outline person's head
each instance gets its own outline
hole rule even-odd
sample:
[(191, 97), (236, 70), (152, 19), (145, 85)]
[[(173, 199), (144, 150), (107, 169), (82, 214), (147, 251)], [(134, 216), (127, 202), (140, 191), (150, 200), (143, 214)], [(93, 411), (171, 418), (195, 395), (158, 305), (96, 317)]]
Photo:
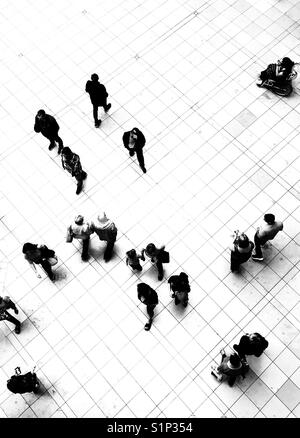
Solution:
[(239, 367), (240, 363), (241, 363), (240, 358), (238, 355), (239, 354), (233, 353), (235, 354), (231, 354), (229, 358), (230, 364), (233, 365), (231, 366), (236, 368)]
[(91, 75), (91, 79), (94, 83), (95, 82), (99, 81), (99, 76), (95, 73)]
[(182, 272), (179, 274), (179, 276), (180, 280), (184, 282), (187, 282), (188, 280), (188, 275), (186, 273)]
[(294, 66), (294, 62), (288, 57), (284, 57), (281, 61), (280, 65), (282, 65), (280, 66), (290, 72), (293, 66)]
[(149, 243), (146, 247), (146, 252), (150, 255), (154, 254), (156, 251), (156, 247), (153, 243)]
[(84, 217), (81, 215), (77, 215), (79, 216), (76, 216), (74, 220), (75, 224), (80, 225), (82, 225), (84, 221)]
[(246, 234), (242, 233), (239, 237), (237, 242), (239, 247), (242, 248), (247, 248), (249, 245), (249, 240)]
[(68, 147), (63, 147), (62, 151), (61, 152), (63, 156), (67, 158), (71, 158), (73, 154), (70, 148)]
[(109, 219), (107, 217), (105, 212), (104, 211), (100, 213), (97, 218), (99, 222), (103, 225), (105, 225), (108, 221), (109, 223)]
[(267, 224), (271, 225), (274, 224), (275, 220), (275, 216), (272, 214), (268, 214), (270, 213), (264, 215), (264, 220)]
[(32, 251), (36, 249), (37, 247), (37, 245), (36, 244), (32, 244), (27, 242), (23, 246), (22, 251), (25, 255), (28, 251)]
[(37, 117), (38, 119), (42, 119), (44, 118), (46, 114), (44, 110), (42, 109), (40, 109), (37, 113)]
[(132, 249), (128, 251), (127, 250), (126, 255), (130, 258), (132, 258), (136, 256), (136, 250), (134, 249)]

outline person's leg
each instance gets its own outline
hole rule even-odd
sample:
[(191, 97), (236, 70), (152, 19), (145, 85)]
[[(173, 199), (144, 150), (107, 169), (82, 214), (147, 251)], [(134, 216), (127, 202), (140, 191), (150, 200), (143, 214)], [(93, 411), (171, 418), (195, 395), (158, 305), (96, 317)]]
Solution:
[(63, 148), (63, 142), (61, 138), (59, 137), (58, 132), (55, 138), (55, 140), (58, 144), (58, 154), (60, 154)]
[(43, 134), (50, 142), (48, 149), (51, 150), (55, 147), (55, 135), (48, 134), (48, 135)]
[(82, 255), (81, 257), (83, 261), (87, 261), (89, 257), (89, 243), (90, 239), (88, 236), (88, 238), (83, 240), (82, 243)]
[(229, 376), (228, 379), (228, 383), (231, 388), (234, 384), (236, 379), (236, 376)]
[(136, 149), (136, 153), (137, 157), (140, 167), (144, 173), (146, 173), (146, 169), (144, 163), (144, 159), (143, 152), (142, 148), (137, 150)]
[(8, 321), (14, 324), (15, 324), (15, 333), (18, 334), (20, 333), (21, 329), (21, 324), (19, 320), (18, 320), (14, 317), (8, 312), (6, 310), (5, 314), (7, 322)]
[(163, 265), (161, 261), (157, 261), (156, 264), (158, 271), (158, 279), (160, 282), (163, 278)]
[(149, 320), (145, 325), (145, 327), (144, 327), (146, 331), (150, 330), (150, 329), (152, 325), (154, 314), (154, 308), (156, 307), (155, 303), (154, 305), (147, 305), (147, 312), (149, 316)]
[(43, 260), (41, 263), (42, 268), (44, 269), (48, 276), (51, 280), (52, 281), (53, 281), (55, 277), (53, 271), (52, 273), (52, 268), (50, 264), (47, 260)]
[(97, 104), (93, 104), (93, 116), (95, 124), (95, 127), (100, 127), (101, 122), (102, 121), (98, 119), (98, 106)]
[(238, 259), (235, 252), (233, 251), (231, 251), (231, 255), (230, 268), (232, 272), (237, 271), (239, 270), (239, 266)]
[(111, 107), (111, 103), (107, 104), (107, 97), (105, 97), (105, 99), (103, 101), (103, 105), (100, 106), (103, 106), (105, 112), (109, 111), (109, 110)]
[(255, 244), (254, 248), (254, 252), (252, 256), (253, 260), (263, 261), (262, 249), (261, 251), (261, 245), (262, 243), (257, 235), (257, 233), (255, 233), (254, 240), (254, 244)]
[(108, 241), (107, 240), (107, 245), (104, 254), (104, 259), (106, 262), (110, 260), (112, 255), (113, 250), (115, 241), (115, 239), (113, 239)]
[(75, 176), (77, 181), (77, 185), (76, 194), (80, 194), (81, 191), (83, 187), (83, 183), (84, 175), (86, 178), (86, 174), (85, 172), (81, 172), (81, 174)]

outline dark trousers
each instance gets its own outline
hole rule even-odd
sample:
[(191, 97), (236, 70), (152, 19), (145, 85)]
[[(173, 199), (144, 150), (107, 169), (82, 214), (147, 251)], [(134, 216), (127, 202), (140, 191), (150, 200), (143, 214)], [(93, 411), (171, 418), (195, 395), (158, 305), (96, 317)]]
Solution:
[(93, 115), (95, 123), (99, 122), (98, 115), (98, 107), (100, 106), (104, 108), (104, 110), (106, 110), (108, 105), (107, 104), (107, 97), (100, 103), (102, 104), (97, 103), (93, 103)]
[(109, 240), (111, 241), (107, 241), (107, 244), (104, 255), (105, 258), (109, 258), (111, 256), (114, 246), (115, 240)]
[(90, 238), (88, 237), (87, 239), (83, 239), (82, 242), (82, 259), (87, 259), (89, 255), (88, 251), (89, 249), (89, 244)]
[(86, 172), (82, 170), (81, 172), (76, 174), (77, 175), (74, 175), (77, 181), (77, 183), (81, 183), (87, 176), (87, 173)]
[(47, 274), (50, 279), (53, 279), (54, 275), (52, 271), (52, 268), (50, 264), (47, 260), (44, 260), (40, 263), (42, 267)]
[(147, 312), (150, 318), (152, 319), (154, 315), (154, 309), (156, 306), (156, 304), (149, 304), (151, 305), (147, 305)]
[(163, 265), (161, 261), (160, 260), (156, 262), (156, 266), (158, 270), (158, 274), (159, 276), (163, 276)]
[(46, 134), (48, 135), (42, 134), (50, 141), (50, 145), (52, 146), (55, 146), (55, 142), (57, 142), (60, 150), (63, 148), (63, 143), (62, 139), (58, 136), (58, 132), (54, 134)]
[(254, 248), (254, 252), (257, 257), (261, 257), (263, 256), (262, 253), (261, 246), (265, 244), (266, 242), (265, 240), (261, 240), (258, 236), (256, 231), (256, 233), (254, 237), (254, 242), (255, 246)]
[(131, 154), (129, 155), (133, 156), (135, 152), (140, 166), (142, 168), (146, 167), (145, 166), (144, 162), (143, 149), (141, 148), (136, 149), (134, 148), (130, 148), (126, 147)]
[(5, 312), (5, 316), (4, 320), (6, 320), (14, 324), (15, 324), (16, 327), (20, 327), (20, 322), (8, 312), (6, 310)]
[(142, 267), (140, 263), (132, 264), (129, 263), (129, 265), (132, 269), (140, 271), (142, 271)]

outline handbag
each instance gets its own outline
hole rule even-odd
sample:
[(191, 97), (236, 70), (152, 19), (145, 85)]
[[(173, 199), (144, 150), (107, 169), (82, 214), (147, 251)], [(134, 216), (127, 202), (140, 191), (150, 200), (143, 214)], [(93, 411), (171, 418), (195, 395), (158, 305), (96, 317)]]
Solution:
[(58, 262), (58, 259), (56, 255), (53, 256), (48, 258), (47, 260), (51, 266), (55, 266)]
[(170, 259), (169, 252), (168, 252), (164, 250), (163, 250), (160, 255), (161, 262), (164, 263), (169, 263), (170, 261)]
[(73, 238), (73, 233), (71, 229), (71, 228), (70, 226), (67, 230), (66, 242), (68, 243), (72, 242)]

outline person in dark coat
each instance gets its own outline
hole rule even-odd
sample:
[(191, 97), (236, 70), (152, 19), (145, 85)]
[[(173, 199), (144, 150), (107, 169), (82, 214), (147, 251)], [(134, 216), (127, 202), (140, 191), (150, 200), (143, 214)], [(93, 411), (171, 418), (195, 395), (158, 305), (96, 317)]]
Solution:
[(25, 254), (24, 258), (26, 259), (36, 274), (38, 278), (41, 278), (40, 274), (38, 274), (35, 264), (40, 264), (44, 270), (47, 274), (51, 281), (55, 281), (55, 276), (53, 272), (52, 273), (52, 268), (50, 263), (48, 259), (55, 257), (55, 251), (48, 249), (46, 245), (42, 245), (38, 246), (37, 244), (25, 243), (22, 250), (23, 254)]
[(190, 287), (187, 274), (183, 272), (182, 271), (179, 275), (175, 275), (171, 276), (168, 280), (168, 282), (170, 285), (170, 291), (171, 289), (173, 293), (171, 298), (175, 298), (175, 305), (182, 303), (184, 307), (187, 307), (189, 298), (188, 299), (188, 294), (190, 291)]
[(99, 76), (95, 73), (91, 75), (91, 80), (87, 81), (86, 85), (85, 90), (90, 96), (91, 102), (93, 106), (93, 115), (96, 129), (100, 127), (101, 121), (98, 117), (98, 108), (99, 106), (103, 107), (106, 113), (111, 107), (111, 103), (107, 104), (107, 100), (108, 94), (104, 85), (99, 82)]
[(141, 283), (137, 285), (138, 297), (138, 298), (141, 302), (147, 306), (147, 312), (149, 316), (149, 320), (145, 325), (145, 330), (148, 331), (150, 330), (153, 321), (154, 313), (154, 309), (158, 303), (158, 296), (155, 290), (153, 290), (150, 286), (145, 283)]
[(42, 109), (37, 112), (35, 119), (34, 131), (38, 133), (42, 133), (43, 136), (50, 140), (50, 144), (48, 149), (51, 150), (55, 147), (57, 141), (58, 144), (58, 154), (62, 153), (61, 152), (63, 147), (63, 143), (62, 139), (58, 136), (58, 132), (60, 128), (56, 120), (52, 115), (46, 114), (44, 110)]
[(267, 340), (263, 336), (258, 333), (253, 333), (251, 334), (247, 334), (242, 336), (238, 344), (233, 345), (234, 350), (238, 353), (241, 358), (245, 358), (245, 355), (254, 355), (259, 358), (263, 352), (269, 345)]
[(125, 148), (129, 151), (129, 155), (133, 157), (136, 152), (137, 157), (140, 167), (145, 174), (146, 172), (146, 168), (145, 168), (143, 152), (143, 148), (146, 142), (145, 138), (142, 132), (137, 128), (134, 128), (130, 131), (128, 131), (123, 134), (123, 143)]
[(251, 256), (254, 247), (254, 243), (249, 241), (248, 237), (243, 232), (240, 236), (236, 231), (236, 236), (231, 249), (231, 265), (230, 267), (232, 272), (237, 271), (239, 271), (239, 268), (240, 264), (245, 263)]
[(20, 366), (15, 369), (15, 375), (11, 376), (11, 377), (7, 382), (7, 387), (11, 392), (16, 393), (22, 394), (28, 392), (37, 393), (39, 388), (40, 384), (35, 372), (29, 372), (22, 375), (21, 373)]
[(77, 154), (73, 153), (69, 147), (64, 147), (62, 150), (62, 167), (69, 172), (72, 176), (73, 177), (75, 177), (77, 181), (77, 185), (76, 194), (80, 194), (81, 191), (83, 186), (83, 181), (87, 178), (87, 174), (82, 168), (79, 156)]
[(14, 310), (15, 314), (18, 314), (18, 310), (13, 302), (8, 296), (2, 297), (0, 295), (0, 321), (5, 320), (6, 320), (14, 324), (15, 324), (15, 334), (19, 334), (21, 330), (21, 323), (8, 312), (7, 310), (12, 309)]
[(149, 243), (146, 247), (145, 249), (142, 249), (141, 254), (141, 260), (145, 261), (145, 255), (150, 258), (151, 262), (156, 265), (156, 266), (158, 270), (158, 279), (160, 282), (163, 278), (163, 263), (167, 263), (167, 261), (164, 261), (164, 255), (168, 254), (165, 250), (165, 245), (160, 248), (157, 248), (153, 243)]

